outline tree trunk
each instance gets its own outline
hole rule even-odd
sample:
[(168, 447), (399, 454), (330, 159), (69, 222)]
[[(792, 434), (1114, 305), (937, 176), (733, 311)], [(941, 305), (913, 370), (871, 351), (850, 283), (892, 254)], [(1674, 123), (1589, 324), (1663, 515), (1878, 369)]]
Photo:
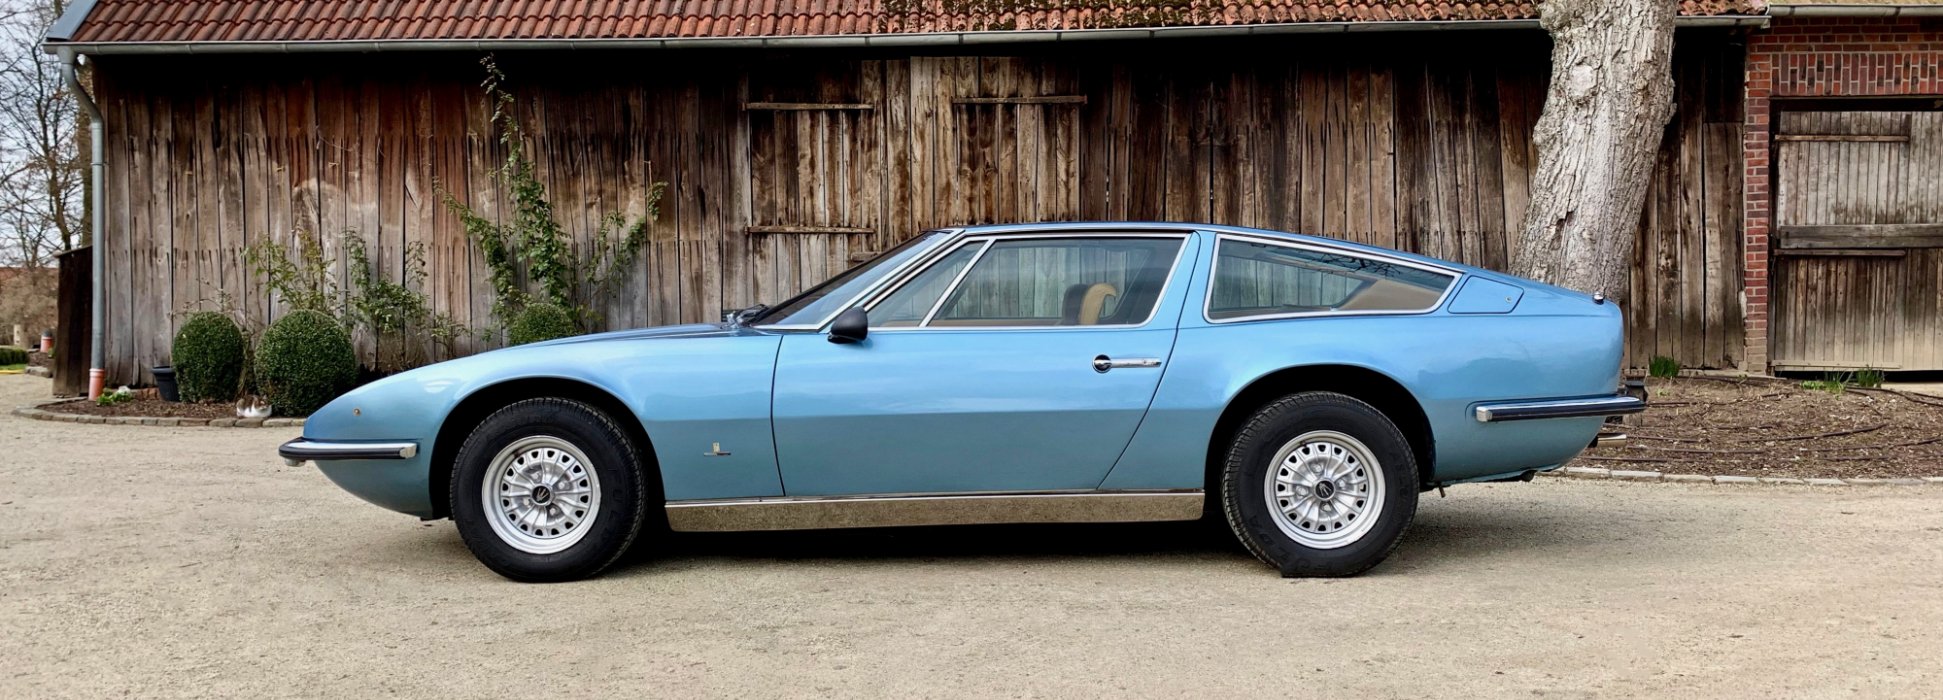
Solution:
[(1629, 289), (1632, 250), (1663, 129), (1674, 111), (1671, 58), (1677, 3), (1667, 0), (1546, 0), (1540, 4), (1541, 24), (1552, 36), (1552, 73), (1546, 101), (1532, 136), (1538, 160), (1532, 176), (1530, 205), (1511, 254), (1513, 274), (1622, 300)]

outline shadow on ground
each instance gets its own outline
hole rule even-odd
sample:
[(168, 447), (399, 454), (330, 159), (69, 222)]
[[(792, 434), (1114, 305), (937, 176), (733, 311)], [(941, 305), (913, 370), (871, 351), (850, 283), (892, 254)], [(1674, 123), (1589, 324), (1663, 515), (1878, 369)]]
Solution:
[[(1259, 565), (1236, 541), (1224, 522), (970, 526), (736, 533), (666, 533), (645, 541), (611, 570), (610, 576), (648, 575), (718, 565), (752, 565), (810, 562), (876, 566), (921, 565), (984, 565), (999, 561), (1137, 562), (1144, 566)], [(1522, 501), (1510, 508), (1473, 499), (1440, 499), (1427, 493), (1420, 514), (1392, 557), (1371, 575), (1399, 574), (1493, 565), (1502, 561), (1527, 560), (1569, 550), (1628, 559), (1656, 559), (1683, 554), (1662, 548), (1642, 550), (1621, 545), (1629, 540), (1652, 536), (1656, 525), (1648, 515), (1627, 508), (1618, 498), (1568, 507), (1543, 501)], [(394, 540), (398, 556), (424, 557), (433, 551), (442, 563), (471, 563), (471, 556), (448, 521), (434, 524), (438, 542)]]

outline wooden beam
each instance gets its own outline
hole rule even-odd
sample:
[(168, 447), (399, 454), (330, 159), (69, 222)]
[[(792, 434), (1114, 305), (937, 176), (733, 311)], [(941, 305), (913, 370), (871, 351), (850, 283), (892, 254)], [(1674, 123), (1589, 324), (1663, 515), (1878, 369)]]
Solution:
[(1868, 249), (1846, 248), (1812, 249), (1784, 249), (1776, 251), (1776, 255), (1782, 257), (1871, 257), (1898, 258), (1907, 257), (1907, 249)]
[(767, 226), (758, 225), (745, 227), (744, 232), (748, 234), (869, 234), (877, 232), (875, 228), (819, 226)]
[(1778, 226), (1777, 233), (1781, 250), (1873, 249), (1943, 248), (1943, 224), (1926, 224), (1821, 225), (1813, 226)]
[(1895, 135), (1862, 135), (1840, 134), (1777, 134), (1775, 140), (1781, 142), (1862, 142), (1885, 143), (1907, 143), (1911, 140), (1908, 134)]
[(811, 103), (789, 102), (750, 102), (744, 104), (744, 110), (749, 111), (830, 111), (853, 110), (873, 110), (876, 106), (866, 103)]
[(964, 105), (983, 105), (1006, 104), (1037, 105), (1060, 104), (1084, 104), (1088, 101), (1086, 95), (1054, 95), (1052, 96), (1003, 97), (960, 97), (951, 99), (953, 104)]

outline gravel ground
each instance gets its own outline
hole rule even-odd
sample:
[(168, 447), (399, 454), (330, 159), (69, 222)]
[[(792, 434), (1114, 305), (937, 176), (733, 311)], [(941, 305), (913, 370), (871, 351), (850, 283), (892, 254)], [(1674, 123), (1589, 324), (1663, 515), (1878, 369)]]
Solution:
[(1800, 380), (1737, 379), (1686, 377), (1647, 380), (1651, 398), (1647, 411), (1631, 419), (1626, 431), (1634, 438), (1623, 448), (1593, 449), (1576, 461), (1575, 466), (1659, 471), (1663, 473), (1798, 478), (1893, 478), (1943, 475), (1943, 401), (1925, 396), (1853, 388), (1837, 393), (1805, 389)]
[[(296, 429), (141, 428), (40, 422), (0, 415), (0, 698), (78, 696), (618, 696), (1201, 696), (1219, 693), (1325, 696), (1681, 695), (1688, 696), (1920, 696), (1943, 685), (1943, 492), (1937, 487), (1829, 489), (1620, 484), (1565, 480), (1454, 488), (1446, 500), (1430, 496), (1401, 549), (1373, 574), (1349, 580), (1286, 580), (1192, 525), (999, 528), (679, 537), (591, 582), (549, 586), (510, 584), (474, 563), (448, 522), (424, 524), (357, 502), (309, 468), (282, 468), (272, 451)], [(18, 405), (47, 392), (46, 379), (0, 376), (0, 406)]]

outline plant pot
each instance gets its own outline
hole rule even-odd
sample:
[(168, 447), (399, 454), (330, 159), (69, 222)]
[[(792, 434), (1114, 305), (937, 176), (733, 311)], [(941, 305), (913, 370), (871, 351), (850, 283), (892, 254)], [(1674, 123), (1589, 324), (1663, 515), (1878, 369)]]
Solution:
[(167, 366), (157, 366), (152, 368), (152, 373), (155, 379), (160, 397), (163, 401), (172, 402), (179, 402), (179, 397), (174, 368)]
[(44, 332), (40, 338), (39, 345), (40, 352), (45, 353), (51, 353), (53, 344), (53, 336), (49, 333)]

